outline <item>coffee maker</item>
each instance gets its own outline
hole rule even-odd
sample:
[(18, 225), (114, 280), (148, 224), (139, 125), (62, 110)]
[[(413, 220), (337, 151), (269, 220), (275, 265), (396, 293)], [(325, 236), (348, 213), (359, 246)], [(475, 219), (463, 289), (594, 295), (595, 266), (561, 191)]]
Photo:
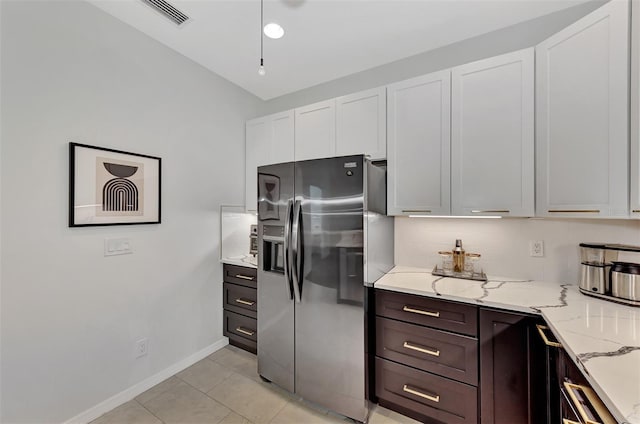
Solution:
[[(635, 254), (640, 254), (640, 247), (617, 244), (595, 243), (579, 243), (581, 260), (579, 288), (582, 293), (640, 307), (640, 299), (623, 293), (635, 290), (625, 288), (630, 285), (622, 278), (635, 273), (640, 265), (632, 263), (618, 261), (619, 255), (623, 252)], [(616, 286), (612, 291), (612, 280), (616, 280)], [(624, 287), (626, 291), (620, 289)]]
[(609, 249), (606, 244), (590, 243), (580, 243), (581, 257), (580, 283), (579, 286), (581, 291), (589, 293), (606, 294), (610, 291), (610, 282), (609, 271), (613, 262), (618, 260), (618, 251)]

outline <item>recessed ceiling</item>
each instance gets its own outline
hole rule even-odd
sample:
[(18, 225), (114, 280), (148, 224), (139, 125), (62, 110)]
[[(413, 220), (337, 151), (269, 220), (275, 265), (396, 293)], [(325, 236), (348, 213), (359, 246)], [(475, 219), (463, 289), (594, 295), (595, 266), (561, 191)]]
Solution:
[(489, 32), (557, 11), (586, 1), (583, 0), (264, 0), (264, 22), (277, 22), (285, 29), (285, 36), (277, 41), (264, 37), (264, 64), (267, 72), (265, 76), (258, 76), (260, 52), (260, 0), (169, 0), (171, 4), (191, 18), (179, 27), (141, 0), (87, 0), (98, 7), (259, 97), (266, 100)]

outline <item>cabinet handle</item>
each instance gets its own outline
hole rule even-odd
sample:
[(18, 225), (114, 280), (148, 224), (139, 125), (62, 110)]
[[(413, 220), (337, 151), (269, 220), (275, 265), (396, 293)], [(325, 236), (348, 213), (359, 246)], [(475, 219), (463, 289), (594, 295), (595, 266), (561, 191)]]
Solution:
[(403, 307), (403, 311), (427, 316), (436, 317), (436, 318), (440, 316), (440, 312), (435, 312), (427, 311), (419, 309), (412, 308), (406, 305)]
[[(595, 393), (589, 387), (576, 384), (566, 381), (563, 384), (579, 414), (582, 421), (587, 424), (605, 424), (614, 423), (615, 421), (611, 419), (607, 419), (610, 415)], [(596, 415), (595, 417), (586, 411), (584, 405), (588, 401)], [(579, 400), (577, 392), (583, 393), (580, 397), (583, 400)]]
[(557, 209), (559, 210), (549, 210), (546, 212), (551, 213), (600, 213), (600, 210), (585, 210), (571, 209), (563, 210)]
[(252, 276), (248, 276), (240, 274), (236, 274), (235, 277), (238, 278), (246, 280), (253, 280), (253, 278)]
[(543, 325), (537, 324), (536, 323), (536, 327), (542, 339), (546, 345), (551, 347), (562, 348), (562, 346), (560, 343), (551, 341), (548, 339), (545, 333), (545, 330), (548, 330), (548, 327)]
[(236, 331), (249, 336), (253, 336), (255, 333), (255, 331), (248, 330), (241, 328), (243, 327), (238, 327), (237, 326)]
[(563, 424), (580, 424), (580, 423), (575, 421), (564, 418), (563, 419)]
[(636, 209), (631, 211), (634, 213), (640, 213), (640, 209)]
[(438, 350), (434, 350), (414, 345), (409, 342), (405, 341), (403, 345), (403, 347), (411, 350), (419, 351), (419, 352), (438, 357), (440, 356), (440, 351)]
[(250, 306), (252, 306), (257, 302), (253, 301), (248, 301), (241, 298), (237, 298), (239, 299), (235, 299), (235, 302), (245, 305)]
[(427, 394), (415, 389), (410, 388), (406, 383), (403, 387), (403, 391), (412, 394), (426, 399), (435, 402), (439, 402), (439, 395), (431, 395)]
[(471, 213), (510, 213), (510, 210), (472, 210)]
[(432, 211), (430, 210), (402, 210), (403, 213), (432, 213)]

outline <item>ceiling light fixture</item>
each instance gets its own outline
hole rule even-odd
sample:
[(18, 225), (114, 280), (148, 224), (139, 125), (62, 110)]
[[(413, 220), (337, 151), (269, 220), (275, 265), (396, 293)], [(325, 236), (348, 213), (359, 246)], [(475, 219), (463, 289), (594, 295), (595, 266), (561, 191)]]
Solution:
[(271, 22), (264, 26), (263, 31), (266, 36), (272, 39), (277, 39), (281, 38), (284, 34), (284, 29), (278, 24), (274, 22)]
[(258, 74), (263, 77), (266, 73), (266, 71), (264, 67), (263, 54), (263, 43), (264, 39), (263, 30), (264, 26), (263, 21), (263, 6), (264, 0), (261, 0), (260, 3), (260, 59), (260, 65), (258, 69)]

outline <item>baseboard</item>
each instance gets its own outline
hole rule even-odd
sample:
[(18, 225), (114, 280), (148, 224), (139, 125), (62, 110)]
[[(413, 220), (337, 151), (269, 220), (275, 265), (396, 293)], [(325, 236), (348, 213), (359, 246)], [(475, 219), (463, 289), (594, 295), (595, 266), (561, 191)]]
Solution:
[(84, 424), (94, 420), (109, 411), (129, 401), (154, 386), (206, 357), (216, 351), (224, 347), (228, 344), (228, 338), (224, 337), (222, 339), (176, 363), (146, 379), (92, 407), (87, 410), (68, 420), (63, 424)]

